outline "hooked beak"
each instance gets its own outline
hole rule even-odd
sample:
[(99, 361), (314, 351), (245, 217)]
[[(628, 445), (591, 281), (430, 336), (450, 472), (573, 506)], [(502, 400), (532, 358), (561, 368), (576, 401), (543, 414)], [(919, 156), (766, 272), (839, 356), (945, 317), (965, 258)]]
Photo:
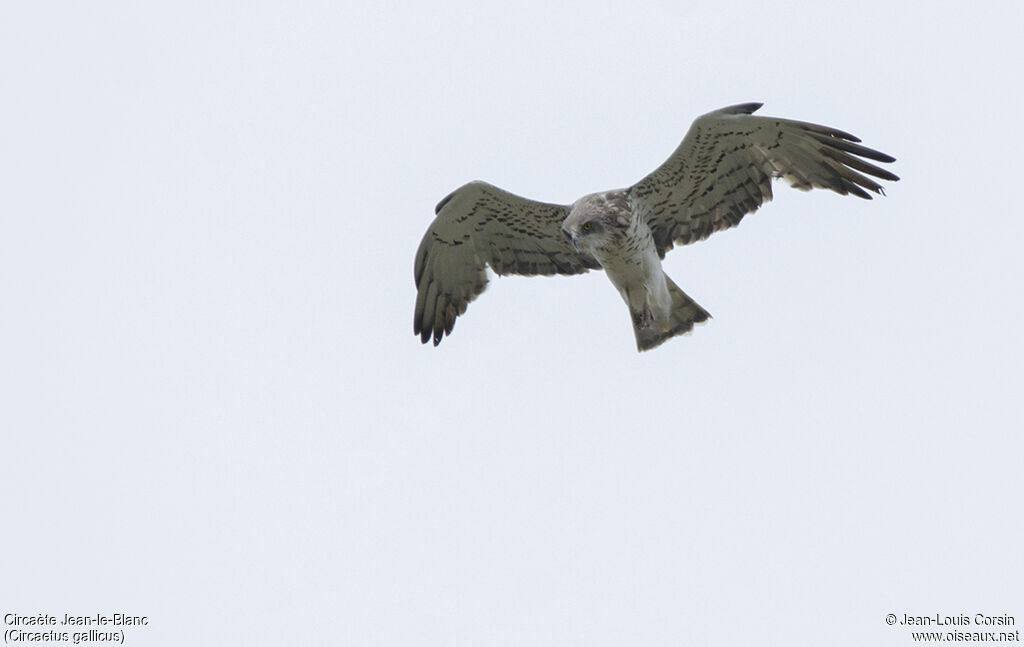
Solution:
[(579, 239), (578, 235), (573, 234), (566, 230), (562, 228), (562, 233), (567, 242), (571, 243), (573, 247), (576, 251), (579, 251), (578, 243)]

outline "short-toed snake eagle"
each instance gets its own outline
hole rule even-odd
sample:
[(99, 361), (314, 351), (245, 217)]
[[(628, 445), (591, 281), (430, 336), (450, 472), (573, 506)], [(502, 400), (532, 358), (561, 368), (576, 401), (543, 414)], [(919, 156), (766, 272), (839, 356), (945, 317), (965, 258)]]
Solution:
[(632, 187), (586, 195), (571, 205), (548, 204), (522, 198), (483, 182), (471, 182), (452, 192), (437, 205), (436, 217), (423, 238), (416, 255), (414, 275), (417, 292), (413, 332), (437, 345), (453, 328), (456, 319), (487, 286), (486, 266), (500, 275), (572, 275), (603, 268), (629, 308), (639, 351), (648, 350), (708, 319), (710, 314), (685, 294), (662, 270), (661, 259), (676, 244), (688, 244), (733, 226), (772, 198), (771, 179), (781, 177), (798, 189), (822, 188), (870, 199), (868, 191), (882, 193), (882, 186), (868, 176), (895, 182), (899, 177), (860, 158), (892, 163), (893, 157), (860, 145), (858, 137), (830, 127), (753, 114), (762, 104), (750, 103), (724, 108), (699, 117), (667, 161)]

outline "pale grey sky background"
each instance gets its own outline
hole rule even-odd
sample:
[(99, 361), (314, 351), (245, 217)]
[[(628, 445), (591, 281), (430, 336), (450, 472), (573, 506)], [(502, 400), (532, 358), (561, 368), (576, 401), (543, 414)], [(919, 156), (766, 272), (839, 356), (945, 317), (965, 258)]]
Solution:
[[(151, 624), (126, 636), (135, 645), (736, 645), (743, 644), (912, 645), (909, 629), (885, 625), (885, 614), (1011, 614), (1024, 625), (1022, 370), (1021, 68), (1024, 13), (1019, 3), (813, 3), (349, 3), (343, 2), (5, 3), (0, 14), (0, 371), (2, 406), (0, 612), (147, 615)], [(605, 276), (495, 279), (437, 350), (412, 337), (413, 254), (440, 198), (468, 180), (483, 179), (528, 197), (558, 202), (634, 182), (667, 158), (698, 114), (743, 101), (765, 101), (762, 113), (835, 125), (896, 156), (900, 181), (874, 202), (776, 187), (776, 200), (732, 230), (669, 254), (665, 270), (715, 318), (693, 334), (639, 356), (627, 312)]]

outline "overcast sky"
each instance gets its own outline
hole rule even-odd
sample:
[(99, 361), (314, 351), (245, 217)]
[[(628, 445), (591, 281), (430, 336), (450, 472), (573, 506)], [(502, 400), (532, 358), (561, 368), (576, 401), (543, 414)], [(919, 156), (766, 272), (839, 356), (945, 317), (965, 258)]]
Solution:
[[(0, 492), (0, 613), (145, 614), (149, 626), (125, 631), (130, 645), (331, 644), (356, 646), (913, 644), (908, 627), (886, 625), (885, 615), (1011, 614), (1024, 625), (1022, 366), (1021, 70), (1024, 11), (1019, 3), (594, 3), (178, 2), (6, 3), (0, 11)], [(898, 158), (890, 168), (903, 178), (875, 201), (775, 187), (776, 199), (737, 228), (668, 254), (666, 272), (715, 318), (650, 353), (636, 353), (628, 312), (606, 277), (495, 278), (440, 347), (422, 346), (412, 332), (413, 256), (439, 199), (468, 180), (481, 179), (537, 200), (568, 203), (585, 193), (630, 185), (665, 160), (700, 113), (744, 101), (764, 101), (762, 113), (833, 125)]]

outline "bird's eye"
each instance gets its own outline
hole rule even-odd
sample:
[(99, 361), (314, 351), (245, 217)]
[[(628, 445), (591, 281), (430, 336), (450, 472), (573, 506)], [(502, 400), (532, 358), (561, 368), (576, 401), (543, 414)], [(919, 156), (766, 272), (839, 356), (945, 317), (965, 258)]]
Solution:
[(590, 231), (592, 228), (592, 224), (588, 222), (583, 225), (582, 228), (583, 231)]

